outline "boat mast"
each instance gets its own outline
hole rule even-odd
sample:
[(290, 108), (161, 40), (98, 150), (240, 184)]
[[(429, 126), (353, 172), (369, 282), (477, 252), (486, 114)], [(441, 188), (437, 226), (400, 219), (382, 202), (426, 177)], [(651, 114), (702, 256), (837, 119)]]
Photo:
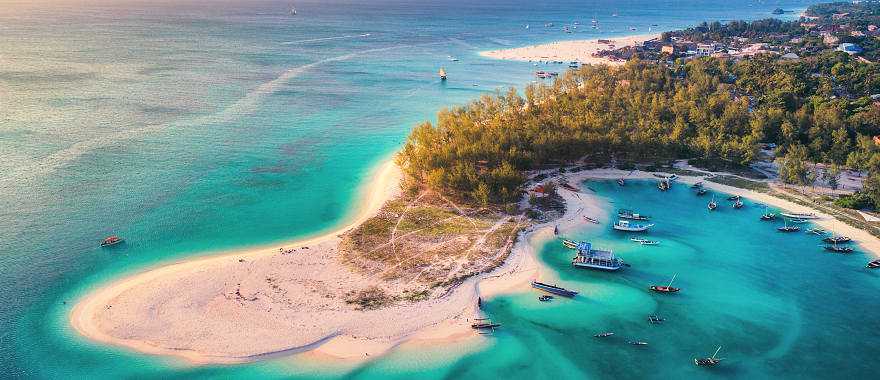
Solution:
[(712, 359), (714, 360), (716, 357), (718, 352), (720, 351), (721, 347), (720, 345), (714, 354), (713, 353)]
[(677, 275), (678, 274), (674, 274), (674, 275), (667, 286), (667, 288), (671, 287), (672, 284)]

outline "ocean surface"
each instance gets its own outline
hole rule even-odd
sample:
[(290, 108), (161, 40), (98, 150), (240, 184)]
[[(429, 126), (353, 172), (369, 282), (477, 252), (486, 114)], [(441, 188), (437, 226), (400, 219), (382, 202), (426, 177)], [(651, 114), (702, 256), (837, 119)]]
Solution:
[[(399, 148), (414, 123), (432, 119), (439, 108), (533, 81), (533, 70), (564, 67), (482, 59), (478, 51), (568, 39), (583, 39), (676, 29), (704, 21), (766, 18), (775, 7), (800, 11), (813, 1), (632, 0), (558, 1), (291, 1), (272, 0), (48, 1), (0, 0), (0, 297), (0, 378), (287, 378), (492, 377), (710, 377), (690, 364), (691, 356), (710, 354), (719, 343), (729, 360), (712, 374), (727, 377), (790, 377), (868, 374), (868, 359), (877, 354), (877, 319), (870, 319), (877, 277), (860, 270), (864, 257), (823, 255), (808, 236), (780, 236), (754, 222), (754, 207), (737, 214), (725, 210), (708, 219), (697, 201), (692, 208), (647, 202), (658, 195), (634, 185), (621, 195), (604, 185), (595, 185), (603, 196), (660, 215), (657, 234), (665, 244), (642, 250), (605, 231), (588, 237), (618, 249), (634, 267), (618, 276), (571, 270), (567, 253), (552, 243), (541, 254), (563, 283), (586, 291), (578, 300), (538, 304), (533, 293), (498, 298), (488, 304), (489, 313), (506, 325), (495, 337), (472, 346), (407, 350), (406, 346), (384, 358), (357, 368), (329, 368), (290, 358), (233, 366), (190, 366), (172, 359), (143, 355), (86, 341), (68, 328), (67, 315), (78, 297), (114, 278), (188, 256), (274, 243), (327, 231), (350, 215), (360, 187), (373, 168)], [(678, 272), (684, 294), (661, 299), (644, 292), (645, 285)], [(592, 333), (610, 328), (652, 342), (642, 350), (619, 344), (621, 339), (594, 342)], [(98, 249), (99, 240), (112, 233), (124, 236), (127, 243), (110, 249)], [(658, 309), (671, 320), (662, 327), (646, 326), (644, 316)], [(442, 84), (435, 73), (444, 66), (450, 79)], [(582, 25), (569, 35), (560, 29), (577, 21)], [(683, 188), (666, 195), (690, 201)], [(587, 27), (595, 17), (601, 29)]]

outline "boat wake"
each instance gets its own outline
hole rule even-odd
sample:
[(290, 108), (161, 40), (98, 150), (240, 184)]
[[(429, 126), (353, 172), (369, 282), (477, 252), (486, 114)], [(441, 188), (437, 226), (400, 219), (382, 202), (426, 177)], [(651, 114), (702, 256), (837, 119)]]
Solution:
[(108, 140), (117, 143), (143, 137), (172, 128), (183, 128), (231, 122), (254, 112), (265, 98), (280, 90), (291, 80), (316, 67), (330, 63), (345, 61), (368, 54), (400, 49), (441, 44), (447, 40), (419, 44), (397, 45), (363, 50), (323, 59), (307, 64), (288, 69), (272, 80), (261, 84), (232, 104), (217, 112), (186, 121), (151, 125), (103, 134), (92, 139), (81, 141), (23, 167), (13, 173), (9, 173), (0, 180), (0, 195), (5, 196), (14, 189), (25, 190), (30, 188), (27, 182), (46, 177), (65, 165), (94, 150), (108, 147)]
[(281, 45), (292, 45), (305, 44), (325, 41), (346, 39), (359, 38), (363, 38), (371, 36), (371, 33), (365, 33), (361, 34), (353, 35), (348, 35), (329, 37), (308, 39), (293, 41), (282, 42)]

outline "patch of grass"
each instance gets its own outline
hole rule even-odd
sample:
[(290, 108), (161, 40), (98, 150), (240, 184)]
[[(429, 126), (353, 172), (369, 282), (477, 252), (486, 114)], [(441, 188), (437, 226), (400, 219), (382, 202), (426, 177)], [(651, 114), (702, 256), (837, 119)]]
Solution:
[(708, 179), (709, 181), (721, 184), (754, 191), (767, 193), (770, 189), (769, 187), (765, 182), (754, 181), (732, 176), (716, 176)]
[(378, 309), (391, 304), (393, 300), (384, 290), (376, 286), (372, 286), (359, 291), (351, 291), (345, 294), (345, 302), (348, 304), (352, 304), (357, 305), (358, 309), (363, 310), (371, 310)]
[(717, 159), (709, 159), (697, 158), (688, 160), (688, 163), (693, 166), (705, 170), (716, 172), (726, 172), (736, 174), (745, 177), (755, 179), (766, 179), (766, 176), (753, 170), (748, 166), (742, 165), (728, 161)]
[(431, 293), (430, 290), (425, 289), (421, 290), (411, 290), (407, 289), (401, 294), (400, 299), (414, 303), (426, 300), (429, 298)]

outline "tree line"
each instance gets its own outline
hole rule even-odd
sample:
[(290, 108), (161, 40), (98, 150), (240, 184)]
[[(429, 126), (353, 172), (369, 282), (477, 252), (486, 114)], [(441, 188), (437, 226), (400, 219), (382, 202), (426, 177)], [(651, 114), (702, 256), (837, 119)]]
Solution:
[(622, 66), (588, 65), (568, 72), (551, 84), (531, 84), (520, 93), (513, 89), (484, 96), (466, 105), (440, 111), (436, 123), (424, 122), (413, 129), (397, 159), (411, 182), (482, 203), (503, 203), (518, 199), (526, 170), (582, 160), (604, 163), (610, 159), (638, 161), (681, 158), (699, 158), (746, 165), (758, 158), (761, 143), (776, 143), (779, 157), (795, 153), (813, 162), (825, 162), (871, 170), (873, 175), (880, 179), (880, 156), (870, 137), (880, 134), (880, 109), (869, 96), (880, 91), (880, 73), (874, 64), (865, 64), (841, 52), (831, 52), (799, 62), (781, 61), (770, 55), (736, 61), (708, 58), (667, 63), (632, 60)]

